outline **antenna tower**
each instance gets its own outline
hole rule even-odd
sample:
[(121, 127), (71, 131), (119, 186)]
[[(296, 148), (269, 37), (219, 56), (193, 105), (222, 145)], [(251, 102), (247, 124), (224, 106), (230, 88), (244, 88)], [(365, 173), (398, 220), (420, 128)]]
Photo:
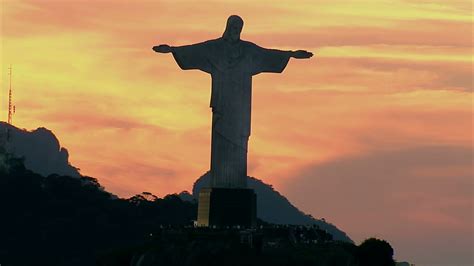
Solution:
[(15, 112), (15, 106), (12, 105), (12, 67), (10, 64), (9, 71), (9, 97), (8, 114), (8, 119), (7, 121), (11, 126), (12, 122), (13, 115)]

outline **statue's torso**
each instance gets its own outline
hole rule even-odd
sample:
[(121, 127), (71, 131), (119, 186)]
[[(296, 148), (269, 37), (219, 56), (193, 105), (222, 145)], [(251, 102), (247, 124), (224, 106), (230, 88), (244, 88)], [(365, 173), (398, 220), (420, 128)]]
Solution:
[(212, 128), (229, 138), (235, 139), (246, 138), (250, 135), (251, 111), (252, 75), (252, 55), (251, 46), (247, 43), (242, 41), (238, 46), (230, 47), (223, 41), (219, 39), (210, 44), (211, 52), (209, 59), (212, 66), (212, 81), (211, 106), (216, 119)]

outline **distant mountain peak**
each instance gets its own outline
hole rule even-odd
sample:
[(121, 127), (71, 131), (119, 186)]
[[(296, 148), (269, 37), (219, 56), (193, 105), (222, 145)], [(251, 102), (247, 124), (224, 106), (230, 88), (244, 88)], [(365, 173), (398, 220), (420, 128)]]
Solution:
[(69, 161), (69, 154), (66, 148), (62, 147), (58, 139), (51, 130), (41, 127), (31, 131), (20, 129), (4, 122), (0, 122), (0, 145), (14, 156), (24, 158), (24, 163), (26, 168), (32, 171), (45, 176), (53, 174), (65, 175), (75, 177), (80, 177), (79, 169), (71, 165)]

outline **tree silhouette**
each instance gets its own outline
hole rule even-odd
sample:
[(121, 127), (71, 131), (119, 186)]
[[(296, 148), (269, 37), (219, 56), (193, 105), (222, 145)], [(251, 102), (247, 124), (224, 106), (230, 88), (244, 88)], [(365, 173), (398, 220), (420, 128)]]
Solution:
[(394, 266), (395, 262), (393, 258), (394, 251), (390, 244), (384, 240), (373, 238), (369, 238), (359, 245), (357, 251), (357, 258), (360, 266)]

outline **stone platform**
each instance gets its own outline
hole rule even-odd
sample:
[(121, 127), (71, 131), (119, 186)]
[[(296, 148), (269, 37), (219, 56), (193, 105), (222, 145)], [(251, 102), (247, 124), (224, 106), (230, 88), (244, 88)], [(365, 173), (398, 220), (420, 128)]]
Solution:
[(200, 226), (217, 227), (238, 226), (247, 228), (256, 226), (256, 195), (252, 189), (220, 188), (202, 188), (199, 194), (198, 211), (198, 218), (197, 225)]

